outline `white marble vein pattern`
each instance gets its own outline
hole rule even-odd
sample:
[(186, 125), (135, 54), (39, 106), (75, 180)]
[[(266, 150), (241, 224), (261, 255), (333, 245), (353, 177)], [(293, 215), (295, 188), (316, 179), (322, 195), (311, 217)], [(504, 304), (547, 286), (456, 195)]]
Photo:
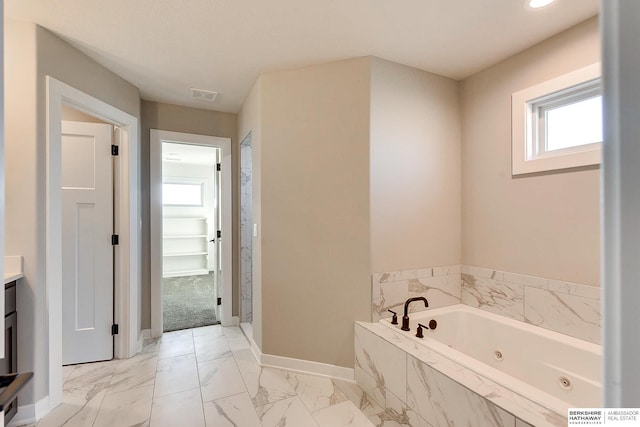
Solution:
[(601, 288), (595, 286), (591, 286), (568, 282), (559, 281), (555, 280), (549, 280), (549, 290), (551, 291), (568, 294), (594, 299), (600, 299)]
[[(378, 337), (379, 341), (372, 344), (377, 346), (384, 342), (393, 345), (410, 356), (421, 361), (459, 384), (481, 396), (510, 413), (538, 427), (560, 427), (566, 425), (566, 417), (556, 413), (499, 385), (490, 379), (467, 369), (423, 345), (408, 339), (397, 332), (379, 323), (372, 324), (357, 322), (356, 326), (365, 329)], [(356, 365), (356, 382), (365, 392), (369, 393), (365, 385), (361, 384), (361, 380), (358, 375), (358, 370)], [(363, 377), (369, 377), (366, 373)], [(388, 413), (382, 415), (388, 417)]]
[(178, 426), (201, 427), (205, 427), (205, 422), (201, 397), (199, 388), (172, 394), (154, 399), (152, 404), (150, 426), (153, 427), (173, 427)]
[(335, 379), (333, 380), (336, 385), (348, 398), (357, 407), (377, 426), (381, 425), (380, 418), (380, 414), (384, 413), (384, 408), (380, 405), (376, 403), (374, 399), (369, 396), (363, 389), (359, 387), (357, 383), (350, 381)]
[(527, 322), (541, 327), (559, 332), (598, 344), (600, 343), (601, 321), (600, 301), (575, 295), (566, 294), (542, 289), (525, 288), (525, 317)]
[(198, 363), (198, 370), (200, 381), (200, 385), (203, 402), (215, 400), (237, 394), (246, 391), (246, 388), (235, 361), (233, 357), (227, 357)]
[[(66, 381), (62, 404), (39, 422), (38, 426), (51, 427), (98, 426), (210, 426), (220, 427), (229, 426), (249, 427), (266, 425), (303, 427), (320, 425), (343, 426), (357, 425), (370, 426), (369, 420), (376, 425), (393, 425), (382, 409), (353, 382), (260, 367), (255, 360), (242, 330), (236, 327), (213, 326), (169, 334), (162, 340), (147, 340), (146, 351), (130, 359), (64, 367), (63, 374)], [(189, 336), (196, 344), (200, 337), (212, 340), (225, 339), (231, 351), (231, 356), (196, 363), (196, 346), (190, 354), (159, 358), (160, 344), (164, 347), (165, 354), (172, 354), (171, 342), (183, 351)], [(238, 365), (242, 365), (244, 374), (253, 393), (249, 394)], [(68, 388), (83, 384), (83, 388)], [(155, 378), (149, 375), (155, 370)], [(242, 327), (250, 331), (247, 325)]]
[[(429, 303), (429, 308), (437, 308), (461, 303), (461, 279), (460, 274), (452, 274), (426, 278), (409, 280), (408, 287), (409, 297), (423, 296), (426, 297)], [(410, 312), (427, 310), (424, 306), (419, 303), (415, 303), (410, 306)]]
[(265, 404), (256, 408), (263, 427), (318, 427), (318, 425), (312, 416), (298, 397), (296, 396)]
[[(424, 276), (394, 280), (389, 280), (382, 282), (372, 279), (372, 318), (374, 322), (382, 318), (388, 318), (393, 315), (386, 310), (392, 309), (401, 315), (406, 301), (409, 297), (424, 296), (429, 300), (429, 308), (435, 308), (461, 303), (461, 277), (458, 269), (452, 269), (441, 267), (441, 272), (447, 274), (431, 275), (416, 274), (415, 276)], [(410, 307), (410, 311), (420, 311), (426, 309), (423, 305), (414, 304)]]
[(231, 356), (231, 352), (226, 337), (223, 335), (218, 336), (208, 335), (200, 335), (193, 337), (197, 361), (200, 362)]
[(497, 281), (493, 279), (479, 277), (468, 274), (462, 274), (462, 293), (461, 291), (462, 303), (467, 305), (522, 321), (524, 320), (524, 286), (520, 285)]
[(376, 387), (384, 396), (387, 390), (404, 399), (406, 396), (406, 362), (405, 353), (393, 345), (384, 341), (379, 340), (376, 336), (356, 323), (354, 330), (355, 341), (354, 345), (355, 349), (355, 367), (361, 370), (375, 380)]
[(163, 334), (159, 344), (159, 359), (172, 357), (194, 353), (193, 336), (191, 330), (183, 330), (181, 331), (176, 331)]
[(64, 384), (63, 389), (67, 389), (86, 388), (98, 383), (106, 382), (108, 384), (111, 380), (114, 373), (119, 362), (118, 360), (104, 362), (73, 365)]
[(262, 427), (254, 406), (247, 392), (243, 392), (235, 395), (204, 403), (204, 412), (207, 427)]
[(198, 372), (195, 356), (191, 354), (164, 359), (159, 359), (157, 366), (157, 372), (155, 382), (154, 396), (159, 397), (199, 387)]
[(285, 375), (281, 370), (275, 368), (265, 367), (258, 365), (250, 349), (243, 349), (234, 353), (241, 374), (249, 394), (255, 406), (259, 406), (296, 396), (296, 392), (290, 384)]
[(354, 375), (357, 385), (369, 396), (376, 405), (384, 407), (385, 405), (387, 389), (378, 381), (368, 374), (360, 367), (356, 366), (354, 370)]
[(124, 427), (135, 426), (145, 426), (149, 425), (149, 421), (153, 397), (153, 386), (145, 386), (130, 390), (117, 393), (107, 394), (104, 399), (95, 421), (94, 427), (107, 427), (120, 426)]
[(432, 425), (439, 426), (475, 425), (486, 427), (512, 427), (515, 423), (515, 417), (510, 414), (425, 364), (411, 356), (407, 368), (407, 402), (410, 407), (417, 411), (422, 418)]
[(117, 365), (109, 386), (109, 393), (117, 392), (131, 389), (142, 386), (150, 385), (154, 385), (156, 374), (157, 363), (158, 359), (157, 354), (151, 353), (142, 353), (132, 358), (123, 360)]
[(39, 427), (57, 427), (59, 426), (72, 427), (92, 426), (107, 391), (108, 382), (101, 382), (84, 388), (68, 389), (63, 393), (63, 402), (38, 424)]
[(419, 414), (400, 399), (392, 393), (388, 393), (386, 407), (384, 413), (380, 415), (381, 421), (381, 425), (385, 426), (390, 425), (394, 425), (414, 427), (431, 427)]
[(313, 413), (313, 416), (320, 427), (373, 427), (374, 425), (351, 401), (347, 400), (346, 401), (321, 409)]
[(346, 401), (348, 400), (347, 396), (341, 391), (331, 379), (324, 377), (303, 374), (290, 372), (282, 372), (289, 383), (310, 412), (314, 412)]

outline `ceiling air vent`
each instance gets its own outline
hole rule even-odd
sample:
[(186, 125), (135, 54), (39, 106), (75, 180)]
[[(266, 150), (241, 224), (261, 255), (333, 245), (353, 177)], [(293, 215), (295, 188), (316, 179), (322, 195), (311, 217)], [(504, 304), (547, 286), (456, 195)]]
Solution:
[(211, 91), (199, 89), (191, 88), (191, 97), (198, 100), (213, 102), (216, 98), (218, 94), (218, 92)]

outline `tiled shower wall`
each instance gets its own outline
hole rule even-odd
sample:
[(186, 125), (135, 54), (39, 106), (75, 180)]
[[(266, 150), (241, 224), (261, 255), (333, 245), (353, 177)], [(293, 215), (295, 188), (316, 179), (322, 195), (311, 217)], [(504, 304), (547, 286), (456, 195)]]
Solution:
[[(461, 303), (588, 341), (599, 344), (601, 331), (600, 288), (591, 286), (464, 265), (455, 266), (434, 267), (386, 273), (377, 273), (372, 276), (372, 305), (373, 321), (392, 316), (387, 309), (401, 313), (405, 299), (415, 296), (425, 296), (428, 300), (431, 308)], [(419, 303), (414, 303), (411, 310), (425, 310)]]
[(252, 322), (252, 229), (253, 225), (252, 216), (252, 151), (251, 136), (249, 135), (241, 144), (240, 154), (241, 160), (240, 171), (241, 175), (241, 179), (240, 183), (241, 187), (240, 195), (241, 199), (241, 222), (240, 226), (241, 230), (240, 289), (240, 322)]

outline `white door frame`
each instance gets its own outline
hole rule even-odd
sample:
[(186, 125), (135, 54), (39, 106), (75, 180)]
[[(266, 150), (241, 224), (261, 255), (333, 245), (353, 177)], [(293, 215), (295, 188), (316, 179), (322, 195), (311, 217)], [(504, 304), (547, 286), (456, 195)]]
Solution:
[(114, 217), (120, 244), (116, 248), (114, 261), (115, 269), (114, 321), (120, 325), (119, 333), (114, 340), (114, 354), (116, 358), (130, 358), (140, 350), (140, 336), (138, 292), (140, 288), (140, 248), (141, 232), (138, 200), (139, 196), (139, 139), (137, 118), (53, 78), (46, 76), (47, 100), (46, 123), (47, 131), (46, 190), (46, 270), (48, 321), (47, 329), (49, 366), (48, 375), (50, 410), (62, 403), (63, 376), (62, 371), (62, 252), (61, 141), (62, 105), (66, 105), (119, 127), (119, 166), (114, 168), (115, 190), (114, 198), (118, 201)]
[(222, 152), (222, 260), (222, 268), (223, 272), (221, 317), (220, 321), (223, 326), (233, 325), (232, 312), (232, 231), (231, 142), (230, 138), (217, 137), (151, 129), (150, 134), (150, 216), (151, 252), (150, 256), (151, 272), (151, 337), (161, 337), (163, 330), (162, 297), (162, 189), (162, 142), (170, 142), (219, 147)]

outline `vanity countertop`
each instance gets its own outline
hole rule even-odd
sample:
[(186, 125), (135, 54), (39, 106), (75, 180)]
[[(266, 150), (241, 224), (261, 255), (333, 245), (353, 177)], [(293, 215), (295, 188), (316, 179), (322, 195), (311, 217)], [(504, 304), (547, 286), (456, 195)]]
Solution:
[(23, 270), (23, 256), (5, 256), (4, 265), (4, 284), (14, 281), (20, 278), (24, 277)]

